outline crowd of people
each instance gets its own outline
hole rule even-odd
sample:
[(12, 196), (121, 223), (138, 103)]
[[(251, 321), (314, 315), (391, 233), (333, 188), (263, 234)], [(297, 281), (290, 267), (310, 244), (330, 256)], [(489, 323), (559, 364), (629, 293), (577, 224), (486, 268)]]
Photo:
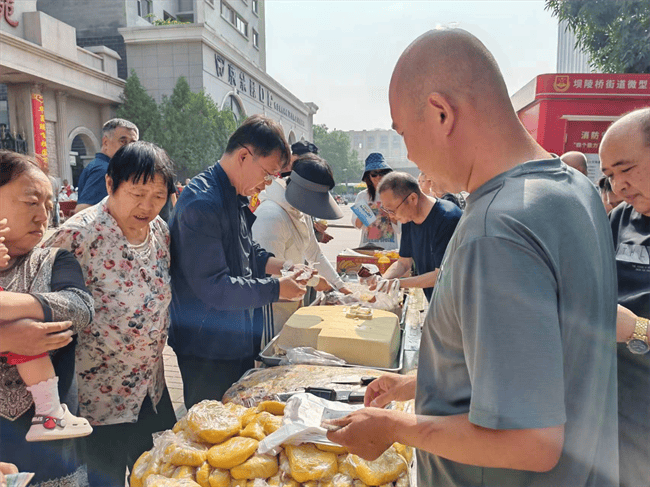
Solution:
[[(374, 459), (396, 441), (418, 448), (418, 485), (650, 486), (650, 356), (647, 352), (650, 305), (650, 108), (638, 109), (610, 125), (599, 148), (603, 177), (595, 187), (586, 177), (586, 161), (576, 154), (551, 155), (535, 142), (517, 119), (495, 59), (478, 39), (460, 29), (428, 31), (405, 50), (395, 67), (388, 91), (393, 127), (405, 140), (410, 159), (423, 171), (419, 178), (393, 170), (377, 152), (366, 159), (363, 180), (368, 185), (354, 203), (368, 205), (376, 219), (367, 226), (355, 214), (351, 223), (362, 231), (361, 242), (400, 252), (382, 278), (425, 289), (430, 305), (422, 335), (417, 376), (385, 375), (368, 385), (365, 408), (334, 421), (329, 438), (364, 458)], [(138, 128), (128, 120), (112, 119), (103, 126), (102, 148), (80, 177), (76, 213), (44, 240), (56, 195), (74, 194), (67, 182), (57, 191), (32, 157), (0, 151), (0, 418), (1, 460), (35, 473), (36, 485), (123, 485), (126, 469), (152, 444), (152, 433), (171, 428), (176, 419), (164, 376), (162, 352), (167, 342), (177, 354), (187, 408), (204, 399), (217, 399), (253, 365), (262, 345), (276, 335), (310, 287), (350, 293), (318, 246), (327, 230), (321, 221), (343, 217), (330, 192), (335, 185), (332, 170), (312, 143), (287, 144), (281, 125), (265, 116), (253, 115), (232, 134), (220, 160), (181, 186), (175, 180), (173, 163), (163, 149), (138, 139)], [(390, 401), (415, 399), (415, 415), (382, 408)], [(0, 475), (14, 468), (0, 463)]]

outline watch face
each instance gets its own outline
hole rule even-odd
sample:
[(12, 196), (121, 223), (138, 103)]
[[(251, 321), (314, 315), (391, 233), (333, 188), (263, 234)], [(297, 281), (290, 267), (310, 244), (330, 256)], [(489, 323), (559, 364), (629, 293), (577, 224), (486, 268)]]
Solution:
[(635, 354), (643, 354), (649, 351), (650, 347), (643, 340), (635, 339), (631, 339), (627, 344), (628, 349)]

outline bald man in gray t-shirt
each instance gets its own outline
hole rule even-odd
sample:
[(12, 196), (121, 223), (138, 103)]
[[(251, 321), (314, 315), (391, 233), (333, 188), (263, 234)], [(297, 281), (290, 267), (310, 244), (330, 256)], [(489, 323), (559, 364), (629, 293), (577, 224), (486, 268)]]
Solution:
[(443, 416), (468, 413), (471, 424), (495, 430), (543, 428), (564, 423), (564, 449), (558, 464), (551, 471), (542, 473), (464, 465), (419, 450), (418, 469), (420, 485), (511, 486), (616, 485), (618, 467), (615, 441), (617, 424), (615, 340), (616, 302), (616, 271), (606, 213), (594, 187), (574, 170), (555, 160), (527, 162), (490, 180), (470, 195), (465, 212), (445, 253), (421, 341), (416, 398), (416, 414)]

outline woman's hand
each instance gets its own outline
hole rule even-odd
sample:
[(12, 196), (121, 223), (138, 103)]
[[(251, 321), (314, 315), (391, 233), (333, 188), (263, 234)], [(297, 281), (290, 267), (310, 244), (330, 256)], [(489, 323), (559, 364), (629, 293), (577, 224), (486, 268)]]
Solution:
[(28, 319), (22, 319), (0, 324), (0, 351), (5, 352), (9, 352), (21, 355), (33, 356), (64, 347), (72, 341), (73, 332), (71, 321), (45, 323)]

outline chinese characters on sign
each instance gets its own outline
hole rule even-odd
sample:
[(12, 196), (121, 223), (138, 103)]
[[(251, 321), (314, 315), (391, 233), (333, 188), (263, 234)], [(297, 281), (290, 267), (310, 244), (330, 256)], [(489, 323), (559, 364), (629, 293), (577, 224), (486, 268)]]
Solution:
[(19, 23), (18, 21), (14, 21), (11, 17), (14, 12), (14, 0), (0, 0), (0, 17), (4, 17), (5, 21), (12, 27), (17, 27)]
[(576, 150), (585, 153), (597, 153), (598, 151), (600, 142), (607, 128), (611, 122), (595, 121), (578, 121), (574, 122), (568, 122), (566, 130), (566, 140), (564, 152)]
[(34, 131), (34, 153), (39, 156), (42, 161), (43, 169), (47, 171), (48, 165), (48, 156), (46, 136), (46, 125), (44, 111), (43, 95), (32, 93), (31, 97)]
[(542, 93), (565, 94), (599, 94), (603, 93), (628, 96), (637, 94), (644, 95), (650, 94), (650, 75), (646, 74), (561, 74), (557, 75), (540, 75), (540, 85), (538, 85), (538, 94)]
[(251, 76), (236, 67), (219, 54), (215, 54), (215, 58), (216, 74), (218, 78), (232, 86), (241, 93), (246, 95), (253, 99), (258, 101), (288, 118), (294, 122), (304, 127), (305, 123), (304, 119), (300, 117), (280, 103), (274, 100), (274, 96), (272, 92), (260, 83), (255, 81)]

